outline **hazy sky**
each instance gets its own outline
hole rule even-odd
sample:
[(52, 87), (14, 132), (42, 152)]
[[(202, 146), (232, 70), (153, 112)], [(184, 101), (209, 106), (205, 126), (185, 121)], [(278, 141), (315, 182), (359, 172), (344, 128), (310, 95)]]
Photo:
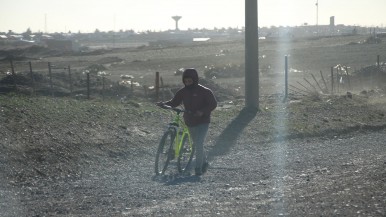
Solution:
[[(176, 15), (183, 16), (179, 23), (180, 30), (199, 28), (212, 28), (244, 27), (245, 0), (0, 0), (0, 32), (7, 32), (11, 30), (18, 33), (24, 32), (29, 28), (34, 32), (40, 31), (57, 32), (94, 32), (96, 28), (102, 31), (115, 31), (132, 29), (136, 31), (150, 30), (155, 31), (161, 31), (175, 28), (175, 23), (170, 16)], [(304, 24), (315, 25), (318, 19), (318, 25), (329, 24), (329, 16), (335, 16), (336, 24), (371, 26), (383, 27), (386, 23), (386, 0), (319, 0), (318, 11), (316, 5), (317, 0), (258, 0), (258, 8), (259, 26), (298, 26)]]

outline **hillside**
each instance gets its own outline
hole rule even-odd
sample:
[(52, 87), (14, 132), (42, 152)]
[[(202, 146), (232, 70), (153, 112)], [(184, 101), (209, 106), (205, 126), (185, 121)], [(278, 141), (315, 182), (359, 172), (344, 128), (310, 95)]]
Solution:
[[(70, 188), (77, 188), (71, 184), (83, 179), (90, 174), (81, 172), (90, 170), (103, 171), (123, 166), (126, 160), (132, 158), (152, 158), (164, 125), (168, 120), (169, 115), (154, 106), (152, 102), (134, 99), (124, 102), (91, 100), (87, 101), (65, 98), (29, 97), (12, 95), (0, 96), (0, 142), (2, 150), (0, 156), (1, 190), (6, 199), (0, 205), (1, 210), (12, 201), (21, 200), (21, 206), (39, 213), (39, 204), (46, 204), (35, 196), (39, 194), (52, 194), (43, 190), (56, 183), (68, 183)], [(323, 137), (331, 137), (359, 131), (377, 131), (386, 128), (386, 104), (385, 91), (371, 94), (347, 96), (324, 96), (320, 95), (282, 103), (272, 99), (261, 102), (261, 109), (255, 116), (253, 111), (242, 111), (242, 101), (237, 105), (222, 102), (214, 113), (212, 126), (208, 138), (211, 157), (225, 155), (230, 151), (232, 142), (239, 139), (256, 143), (264, 143), (284, 139)], [(25, 201), (34, 200), (38, 207), (31, 208)], [(79, 191), (87, 190), (79, 187)], [(75, 208), (67, 207), (70, 211)]]
[[(15, 91), (12, 76), (0, 75), (0, 177), (0, 216), (163, 216), (210, 215), (213, 210), (223, 216), (255, 216), (257, 212), (267, 215), (278, 206), (289, 209), (280, 214), (292, 216), (302, 216), (312, 213), (328, 216), (340, 214), (352, 216), (361, 212), (373, 216), (384, 216), (386, 212), (385, 202), (385, 160), (384, 134), (386, 127), (386, 88), (383, 81), (386, 77), (373, 65), (378, 54), (384, 60), (386, 43), (376, 44), (357, 43), (364, 36), (309, 39), (290, 41), (263, 41), (260, 48), (261, 66), (272, 65), (272, 69), (260, 77), (260, 111), (252, 111), (244, 108), (244, 80), (242, 68), (244, 53), (242, 41), (230, 41), (200, 44), (179, 45), (163, 48), (149, 47), (103, 50), (82, 54), (60, 53), (36, 48), (16, 51), (20, 58), (15, 60), (17, 91)], [(154, 73), (159, 70), (168, 89), (160, 95), (165, 98), (182, 82), (173, 72), (183, 67), (196, 67), (200, 73), (200, 81), (212, 88), (220, 104), (214, 112), (206, 146), (211, 162), (210, 172), (201, 178), (192, 176), (182, 177), (172, 171), (166, 177), (155, 177), (153, 171), (155, 151), (170, 114), (156, 107), (153, 92), (145, 92), (144, 87), (154, 86)], [(298, 82), (307, 85), (303, 80), (323, 70), (326, 80), (330, 82), (329, 69), (337, 64), (350, 65), (350, 79), (332, 94), (319, 91), (306, 91)], [(86, 100), (85, 70), (97, 65), (109, 74), (106, 92), (101, 92), (100, 77), (92, 77), (92, 96)], [(290, 53), (290, 83), (303, 90), (303, 94), (291, 92), (287, 100), (283, 100), (283, 57)], [(133, 88), (116, 85), (122, 75), (132, 75), (141, 86)], [(228, 72), (222, 77), (204, 79), (204, 73), (210, 66)], [(56, 65), (52, 91), (47, 76), (47, 61)], [(70, 88), (64, 67), (70, 65), (73, 71), (74, 93)], [(32, 61), (32, 65), (37, 77), (34, 84), (29, 79), (28, 61)], [(9, 72), (9, 59), (1, 59), (0, 72)], [(287, 189), (286, 194), (276, 189), (281, 185)], [(373, 67), (359, 69), (369, 64)], [(0, 55), (8, 55), (7, 50)]]

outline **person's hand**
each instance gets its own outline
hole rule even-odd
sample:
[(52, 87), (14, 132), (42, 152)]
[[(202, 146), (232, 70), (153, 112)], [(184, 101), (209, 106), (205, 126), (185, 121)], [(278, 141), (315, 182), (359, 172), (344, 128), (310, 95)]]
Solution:
[(156, 105), (160, 107), (164, 106), (164, 102), (157, 102)]
[(203, 116), (203, 112), (201, 111), (196, 111), (194, 115), (194, 116), (198, 117), (202, 117)]

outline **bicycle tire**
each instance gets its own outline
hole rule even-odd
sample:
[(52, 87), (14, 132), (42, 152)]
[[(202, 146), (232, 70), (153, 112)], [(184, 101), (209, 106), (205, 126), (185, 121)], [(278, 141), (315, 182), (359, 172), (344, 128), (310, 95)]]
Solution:
[(182, 143), (177, 161), (177, 167), (179, 172), (182, 173), (189, 171), (192, 160), (194, 155), (195, 149), (193, 145), (191, 146), (189, 143), (188, 134), (183, 134), (181, 140), (182, 138), (183, 143)]
[(156, 175), (164, 175), (170, 161), (174, 154), (173, 151), (173, 147), (175, 139), (175, 131), (172, 129), (168, 129), (163, 135), (160, 141), (157, 151), (155, 161), (155, 171)]

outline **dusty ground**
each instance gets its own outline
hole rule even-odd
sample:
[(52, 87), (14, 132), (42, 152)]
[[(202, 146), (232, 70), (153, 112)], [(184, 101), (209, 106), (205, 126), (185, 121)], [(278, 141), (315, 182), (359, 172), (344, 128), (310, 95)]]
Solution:
[[(2, 150), (0, 154), (0, 216), (282, 216), (386, 216), (386, 150), (385, 146), (386, 106), (385, 89), (381, 86), (362, 86), (346, 95), (346, 90), (334, 95), (312, 94), (305, 96), (292, 96), (286, 101), (276, 94), (282, 92), (280, 83), (273, 79), (281, 76), (262, 76), (263, 85), (259, 111), (245, 110), (241, 91), (218, 92), (234, 94), (223, 98), (213, 114), (213, 120), (207, 140), (207, 151), (211, 160), (208, 173), (201, 177), (177, 175), (173, 164), (165, 177), (154, 177), (154, 154), (165, 123), (169, 120), (170, 115), (154, 106), (154, 99), (147, 99), (131, 96), (121, 101), (108, 98), (103, 101), (96, 96), (91, 100), (78, 100), (67, 97), (55, 98), (44, 96), (30, 97), (12, 93), (0, 96), (0, 143)], [(98, 55), (77, 57), (65, 56), (44, 58), (40, 61), (42, 70), (46, 61), (69, 63), (79, 69), (110, 56), (122, 58), (123, 62), (106, 66), (116, 79), (128, 69), (142, 83), (153, 81), (154, 71), (158, 70), (165, 73), (170, 82), (179, 82), (180, 78), (174, 75), (172, 69), (187, 65), (203, 69), (205, 65), (215, 62), (215, 58), (208, 61), (208, 56), (224, 58), (235, 61), (242, 58), (242, 46), (236, 42), (225, 44), (236, 56), (215, 56), (224, 44), (153, 50), (115, 52)], [(217, 79), (215, 83), (232, 90), (242, 84), (242, 78), (229, 79)], [(347, 41), (326, 49), (346, 48)], [(377, 52), (369, 52), (377, 47), (368, 44), (369, 57)], [(296, 75), (299, 81), (308, 74)], [(362, 54), (358, 51), (352, 54), (356, 58)], [(2, 61), (2, 67), (6, 68), (7, 63)], [(296, 46), (300, 54), (302, 46)], [(223, 58), (217, 64), (225, 64)], [(303, 49), (312, 49), (307, 44)], [(366, 64), (357, 59), (358, 64)], [(24, 64), (16, 63), (19, 68)]]

